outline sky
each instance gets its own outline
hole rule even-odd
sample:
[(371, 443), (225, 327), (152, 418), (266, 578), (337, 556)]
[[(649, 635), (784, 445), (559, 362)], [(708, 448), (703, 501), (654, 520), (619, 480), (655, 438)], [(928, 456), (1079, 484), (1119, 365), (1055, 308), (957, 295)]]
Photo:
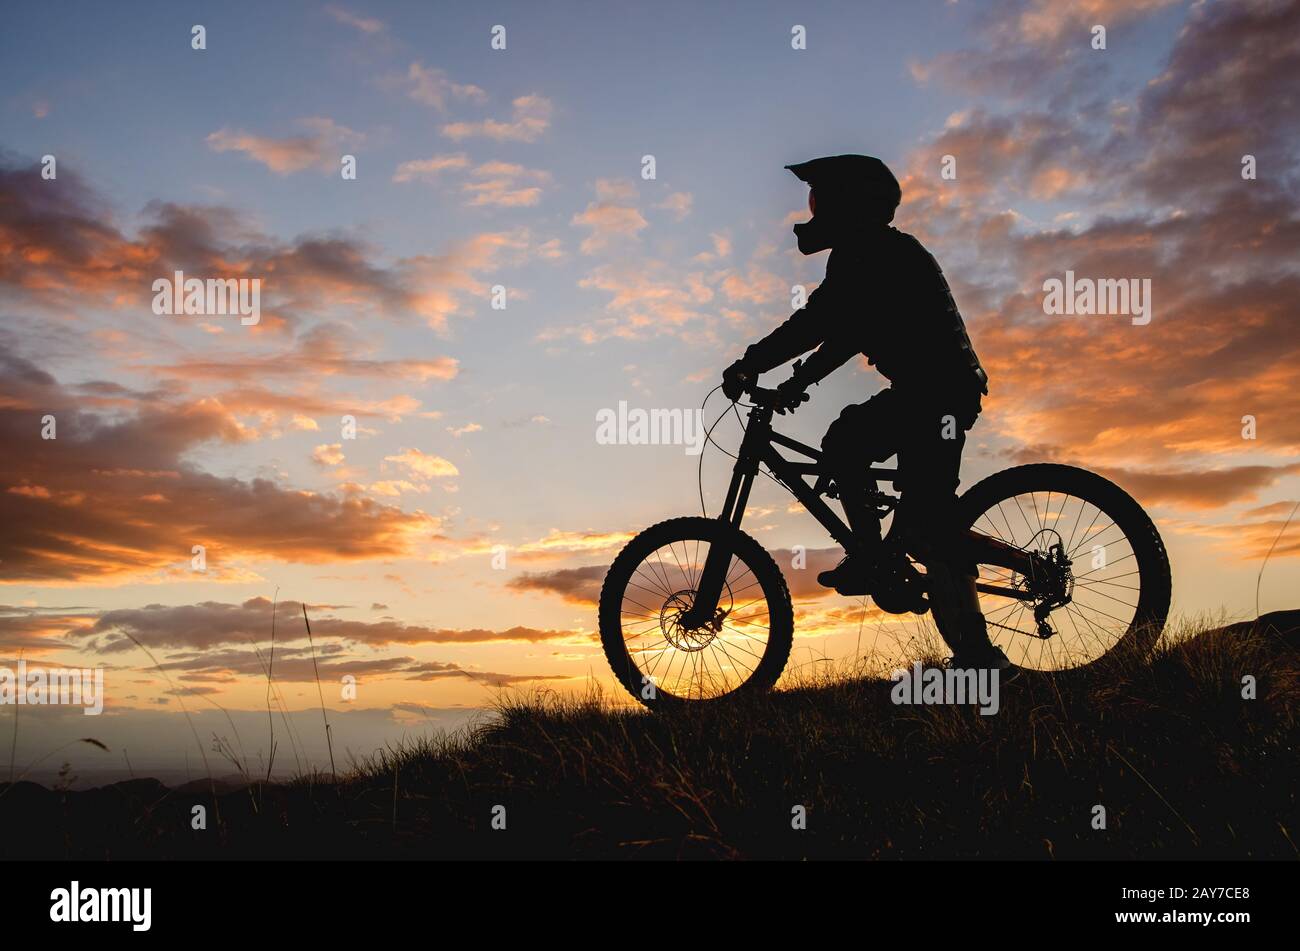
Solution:
[[(1068, 461), (1115, 479), (1151, 512), (1172, 555), (1176, 615), (1254, 617), (1258, 572), (1260, 611), (1289, 608), (1300, 577), (1300, 529), (1283, 527), (1300, 494), (1298, 387), (1300, 3), (1025, 0), (981, 3), (174, 3), (13, 5), (0, 32), (0, 550), (0, 663), (106, 667), (107, 711), (89, 728), (112, 748), (59, 751), (84, 772), (123, 766), (188, 769), (213, 734), (237, 733), (247, 758), (267, 757), (265, 665), (275, 616), (274, 705), (290, 724), (324, 701), (354, 754), (429, 727), (464, 724), (503, 690), (617, 691), (598, 646), (594, 602), (605, 567), (629, 536), (658, 520), (699, 511), (696, 458), (679, 445), (602, 445), (596, 414), (619, 406), (695, 410), (729, 363), (790, 313), (793, 285), (817, 286), (826, 255), (800, 256), (789, 227), (806, 217), (806, 190), (782, 166), (827, 153), (862, 152), (884, 158), (904, 185), (896, 226), (919, 237), (940, 259), (992, 383), (984, 414), (968, 440), (962, 485), (1022, 461)], [(813, 569), (838, 555), (823, 529), (760, 479), (744, 524), (786, 566), (796, 545), (810, 551), (809, 569), (791, 578), (798, 616), (792, 674), (909, 639), (906, 624), (816, 588)], [(1044, 314), (1044, 282), (1066, 274), (1151, 280), (1152, 321)], [(185, 275), (260, 280), (261, 320), (154, 313), (154, 280)], [(862, 361), (826, 380), (784, 431), (813, 443), (842, 407), (877, 392), (882, 380)], [(78, 711), (25, 709), (17, 735), (19, 768), (87, 731)], [(719, 507), (730, 460), (710, 449), (702, 466), (706, 506)], [(724, 419), (714, 436), (734, 448), (739, 426)], [(303, 720), (302, 757), (323, 755)]]

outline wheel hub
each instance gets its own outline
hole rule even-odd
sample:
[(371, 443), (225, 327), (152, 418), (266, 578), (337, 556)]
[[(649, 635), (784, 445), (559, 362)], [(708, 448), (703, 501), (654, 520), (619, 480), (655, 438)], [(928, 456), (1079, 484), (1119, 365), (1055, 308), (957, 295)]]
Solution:
[(711, 620), (698, 627), (688, 627), (682, 624), (682, 618), (692, 607), (696, 592), (692, 589), (683, 589), (672, 594), (665, 602), (660, 612), (660, 625), (666, 641), (678, 650), (688, 652), (700, 651), (712, 643), (720, 631), (727, 612), (719, 607)]
[(1050, 639), (1057, 633), (1047, 621), (1051, 611), (1071, 602), (1074, 588), (1074, 579), (1071, 569), (1072, 563), (1066, 555), (1060, 535), (1055, 530), (1043, 529), (1029, 544), (1030, 565), (1029, 574), (1013, 578), (1013, 584), (1033, 595), (1033, 611), (1036, 624), (1036, 636), (1042, 639)]

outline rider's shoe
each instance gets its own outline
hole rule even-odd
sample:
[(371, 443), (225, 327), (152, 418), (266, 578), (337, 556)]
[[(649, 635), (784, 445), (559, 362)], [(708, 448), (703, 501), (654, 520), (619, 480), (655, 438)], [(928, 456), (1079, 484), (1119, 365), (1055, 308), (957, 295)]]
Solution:
[(990, 643), (984, 646), (968, 650), (959, 651), (947, 661), (946, 666), (952, 669), (962, 670), (967, 669), (989, 669), (1003, 671), (1009, 671), (1013, 666), (1004, 652), (998, 647)]
[(820, 572), (817, 577), (818, 583), (824, 587), (831, 588), (843, 595), (863, 595), (870, 594), (868, 582), (871, 574), (872, 565), (869, 560), (861, 556), (847, 555), (835, 568)]
[(902, 553), (886, 546), (873, 556), (863, 553), (846, 556), (835, 568), (819, 573), (817, 579), (819, 584), (846, 596), (871, 595), (881, 609), (894, 614), (914, 613), (923, 614), (929, 609), (925, 594), (924, 577)]
[(954, 655), (948, 662), (948, 667), (956, 669), (989, 669), (1009, 672), (1013, 666), (1003, 651), (990, 641), (986, 619), (978, 611), (962, 614), (959, 624), (960, 639), (955, 648)]

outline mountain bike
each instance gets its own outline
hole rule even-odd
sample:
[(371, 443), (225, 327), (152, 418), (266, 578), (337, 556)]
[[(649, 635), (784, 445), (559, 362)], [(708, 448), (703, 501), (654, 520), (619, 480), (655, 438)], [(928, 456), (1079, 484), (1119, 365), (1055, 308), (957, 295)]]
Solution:
[[(770, 554), (740, 526), (759, 467), (788, 490), (842, 547), (852, 548), (853, 532), (826, 500), (837, 497), (835, 482), (823, 469), (821, 452), (772, 429), (773, 413), (794, 408), (780, 391), (750, 385), (746, 426), (721, 512), (715, 517), (677, 517), (646, 528), (627, 543), (606, 572), (599, 603), (599, 626), (606, 659), (622, 685), (647, 707), (661, 708), (771, 689), (782, 673), (793, 645), (794, 609), (786, 578)], [(1160, 534), (1139, 504), (1115, 484), (1088, 470), (1060, 464), (1031, 464), (1000, 471), (971, 486), (957, 501), (965, 557), (978, 564), (977, 588), (991, 638), (1021, 670), (1055, 671), (1085, 666), (1122, 647), (1144, 652), (1153, 646), (1166, 622), (1171, 596), (1170, 565)], [(881, 518), (895, 511), (900, 497), (879, 487), (899, 480), (899, 469), (872, 465), (862, 473)], [(877, 608), (901, 614), (915, 604), (885, 578), (867, 579)], [(908, 549), (909, 566), (922, 558)], [(804, 458), (786, 458), (781, 448)]]

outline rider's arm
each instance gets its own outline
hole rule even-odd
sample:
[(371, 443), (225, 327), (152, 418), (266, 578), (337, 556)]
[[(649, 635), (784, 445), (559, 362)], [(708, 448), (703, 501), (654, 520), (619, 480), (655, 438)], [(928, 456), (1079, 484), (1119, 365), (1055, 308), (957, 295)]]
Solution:
[(789, 384), (801, 391), (819, 382), (846, 363), (861, 351), (854, 342), (845, 339), (843, 335), (836, 335), (827, 338), (814, 353), (798, 367)]
[(746, 369), (756, 375), (779, 366), (816, 347), (825, 340), (826, 317), (831, 304), (826, 280), (810, 295), (805, 307), (797, 311), (764, 338), (747, 348), (743, 360)]

